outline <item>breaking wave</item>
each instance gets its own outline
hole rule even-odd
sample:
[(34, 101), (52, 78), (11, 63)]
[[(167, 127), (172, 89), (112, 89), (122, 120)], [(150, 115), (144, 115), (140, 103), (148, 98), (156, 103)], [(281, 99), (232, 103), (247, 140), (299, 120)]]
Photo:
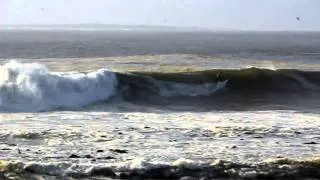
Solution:
[[(255, 106), (255, 102), (260, 102), (259, 106), (264, 103), (274, 102), (277, 106), (280, 101), (287, 102), (298, 97), (301, 99), (309, 98), (307, 103), (315, 106), (319, 105), (318, 99), (320, 92), (320, 72), (314, 71), (304, 71), (292, 69), (287, 69), (273, 70), (253, 68), (232, 70), (226, 69), (216, 69), (212, 70), (178, 73), (146, 72), (131, 72), (123, 73), (110, 71), (107, 69), (100, 69), (96, 71), (88, 73), (70, 72), (66, 73), (50, 72), (45, 66), (35, 63), (21, 63), (12, 61), (0, 67), (0, 111), (48, 111), (60, 109), (76, 109), (89, 105), (107, 101), (114, 96), (119, 96), (124, 100), (146, 104), (159, 103), (163, 106), (162, 102), (178, 103), (183, 104), (193, 104), (197, 108), (204, 105), (208, 108), (231, 108), (238, 107)], [(307, 106), (300, 101), (301, 106)], [(235, 102), (239, 105), (234, 106)]]
[[(180, 73), (172, 73), (150, 72), (137, 72), (133, 73), (139, 78), (127, 77), (124, 75), (118, 75), (122, 81), (129, 84), (128, 79), (136, 81), (142, 81), (141, 78), (148, 77), (160, 81), (201, 85), (211, 83), (222, 82), (227, 80), (226, 87), (231, 91), (264, 92), (262, 93), (269, 92), (285, 93), (307, 91), (315, 91), (319, 92), (320, 88), (320, 71), (305, 71), (293, 69), (280, 69), (276, 70), (253, 68), (248, 68), (246, 69), (216, 69), (203, 71), (199, 71)], [(148, 80), (142, 80), (146, 82)]]
[(33, 162), (27, 163), (8, 161), (0, 161), (0, 178), (14, 177), (16, 179), (36, 179), (37, 175), (42, 175), (44, 179), (52, 179), (56, 177), (60, 179), (78, 178), (85, 179), (108, 178), (115, 179), (317, 179), (320, 177), (319, 170), (319, 158), (300, 160), (284, 159), (273, 160), (251, 164), (236, 163), (220, 160), (216, 160), (215, 162), (203, 164), (186, 159), (180, 159), (175, 161), (170, 164), (158, 163), (154, 163), (146, 161), (136, 160), (120, 163), (88, 164), (74, 164), (65, 162), (59, 163), (45, 163)]
[(117, 79), (115, 74), (105, 69), (101, 69), (87, 74), (81, 73), (57, 73), (49, 72), (45, 66), (35, 63), (29, 63), (23, 64), (13, 61), (12, 61), (0, 67), (0, 110), (5, 111), (46, 111), (61, 108), (75, 108), (87, 105), (95, 102), (109, 99), (115, 93), (117, 85)]

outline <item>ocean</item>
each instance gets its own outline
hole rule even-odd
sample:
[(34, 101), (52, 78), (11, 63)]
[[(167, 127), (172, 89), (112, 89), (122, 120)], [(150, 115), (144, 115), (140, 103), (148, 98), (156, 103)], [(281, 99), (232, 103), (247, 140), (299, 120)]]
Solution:
[(291, 179), (320, 179), (320, 32), (235, 32), (140, 30), (56, 30), (26, 29), (24, 30), (0, 30), (0, 179), (201, 179)]

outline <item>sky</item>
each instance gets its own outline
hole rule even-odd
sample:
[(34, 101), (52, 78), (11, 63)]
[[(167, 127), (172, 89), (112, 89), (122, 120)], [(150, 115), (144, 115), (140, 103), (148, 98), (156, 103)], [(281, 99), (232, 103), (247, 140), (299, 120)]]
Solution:
[[(320, 0), (0, 0), (0, 25), (35, 24), (110, 24), (133, 25), (160, 25), (167, 26), (208, 28), (216, 30), (315, 30), (320, 31)], [(300, 16), (300, 21), (296, 19)]]

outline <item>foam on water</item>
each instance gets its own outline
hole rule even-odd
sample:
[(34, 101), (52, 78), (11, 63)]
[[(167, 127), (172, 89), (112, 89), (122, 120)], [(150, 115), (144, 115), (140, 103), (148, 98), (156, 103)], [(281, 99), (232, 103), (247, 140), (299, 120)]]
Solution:
[(161, 82), (161, 80), (158, 84), (160, 91), (160, 95), (164, 97), (184, 96), (189, 96), (193, 97), (200, 96), (206, 96), (212, 94), (220, 89), (224, 88), (227, 82), (227, 79), (226, 81), (215, 83), (204, 83), (195, 85), (193, 84), (178, 83), (166, 82)]
[[(19, 176), (24, 173), (41, 174), (51, 176), (82, 177), (107, 176), (111, 174), (111, 170), (118, 175), (114, 178), (120, 178), (122, 173), (129, 173), (130, 178), (138, 174), (141, 178), (168, 179), (162, 176), (171, 174), (175, 179), (192, 174), (196, 177), (207, 176), (214, 174), (221, 178), (229, 178), (229, 171), (237, 177), (250, 177), (255, 174), (270, 177), (279, 177), (282, 173), (299, 172), (306, 173), (312, 177), (313, 171), (318, 166), (319, 160), (309, 162), (308, 158), (315, 158), (319, 155), (318, 132), (320, 122), (319, 114), (305, 113), (290, 111), (212, 112), (170, 112), (166, 111), (150, 112), (120, 112), (114, 111), (102, 112), (57, 111), (41, 113), (2, 113), (0, 117), (0, 180), (1, 178), (1, 170), (8, 174), (16, 172)], [(284, 159), (307, 161), (305, 162), (289, 162), (274, 163), (274, 160)], [(282, 164), (290, 166), (289, 169), (281, 169)], [(110, 149), (124, 150), (123, 154)]]
[(319, 158), (296, 160), (281, 158), (283, 159), (275, 159), (269, 162), (250, 164), (234, 163), (226, 161), (218, 160), (210, 164), (201, 164), (191, 163), (187, 166), (179, 164), (175, 164), (175, 162), (168, 164), (158, 164), (147, 162), (141, 162), (144, 166), (135, 168), (116, 168), (107, 163), (101, 164), (87, 164), (83, 163), (79, 164), (69, 163), (46, 163), (32, 162), (28, 163), (8, 161), (0, 161), (0, 175), (5, 179), (11, 177), (7, 179), (40, 179), (42, 174), (42, 179), (57, 179), (53, 177), (60, 179), (70, 179), (68, 177), (92, 179), (107, 177), (113, 179), (178, 179), (184, 177), (191, 177), (191, 179), (198, 179), (202, 178), (209, 179), (261, 179), (288, 179), (318, 179), (319, 177), (318, 169), (319, 163)]
[(106, 69), (101, 69), (87, 74), (81, 73), (56, 73), (48, 71), (46, 67), (40, 64), (34, 63), (27, 63), (23, 64), (15, 61), (11, 61), (0, 67), (0, 111), (42, 111), (60, 108), (77, 108), (94, 102), (107, 100), (114, 95), (117, 85), (117, 79), (114, 73), (109, 71)]

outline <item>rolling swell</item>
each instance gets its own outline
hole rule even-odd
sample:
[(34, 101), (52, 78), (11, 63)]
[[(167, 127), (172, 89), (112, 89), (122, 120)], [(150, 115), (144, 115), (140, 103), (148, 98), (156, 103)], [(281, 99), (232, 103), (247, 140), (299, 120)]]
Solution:
[[(178, 73), (148, 72), (117, 73), (118, 80), (126, 89), (124, 94), (127, 100), (133, 101), (139, 103), (166, 105), (178, 104), (179, 105), (192, 105), (193, 108), (216, 109), (237, 109), (241, 110), (254, 109), (278, 109), (315, 108), (319, 108), (320, 86), (320, 71), (305, 71), (293, 69), (283, 69), (275, 70), (252, 68), (246, 69), (218, 69), (201, 71)], [(168, 94), (162, 92), (172, 91)]]
[(215, 83), (219, 81), (229, 80), (226, 86), (230, 91), (271, 92), (286, 93), (306, 91), (320, 91), (320, 71), (306, 71), (291, 69), (284, 69), (274, 70), (254, 68), (249, 68), (247, 69), (234, 70), (224, 69), (218, 69), (202, 71), (179, 73), (144, 72), (133, 72), (131, 76), (127, 74), (117, 74), (119, 78), (123, 83), (132, 84), (139, 86), (143, 86), (150, 83), (150, 78), (154, 79), (154, 80), (170, 82), (192, 84), (194, 85), (208, 83)]
[(120, 100), (131, 102), (137, 105), (157, 106), (162, 109), (169, 108), (188, 110), (211, 110), (220, 109), (224, 110), (281, 109), (315, 109), (320, 110), (320, 71), (306, 71), (291, 69), (270, 70), (253, 68), (234, 70), (223, 69), (177, 73), (151, 72), (133, 72), (127, 73), (113, 72), (106, 69), (100, 69), (89, 73), (71, 72), (64, 73), (50, 72), (45, 66), (35, 63), (21, 63), (12, 61), (0, 67), (0, 111), (43, 111), (77, 109), (89, 106), (92, 104), (110, 104), (114, 96), (120, 97)]

